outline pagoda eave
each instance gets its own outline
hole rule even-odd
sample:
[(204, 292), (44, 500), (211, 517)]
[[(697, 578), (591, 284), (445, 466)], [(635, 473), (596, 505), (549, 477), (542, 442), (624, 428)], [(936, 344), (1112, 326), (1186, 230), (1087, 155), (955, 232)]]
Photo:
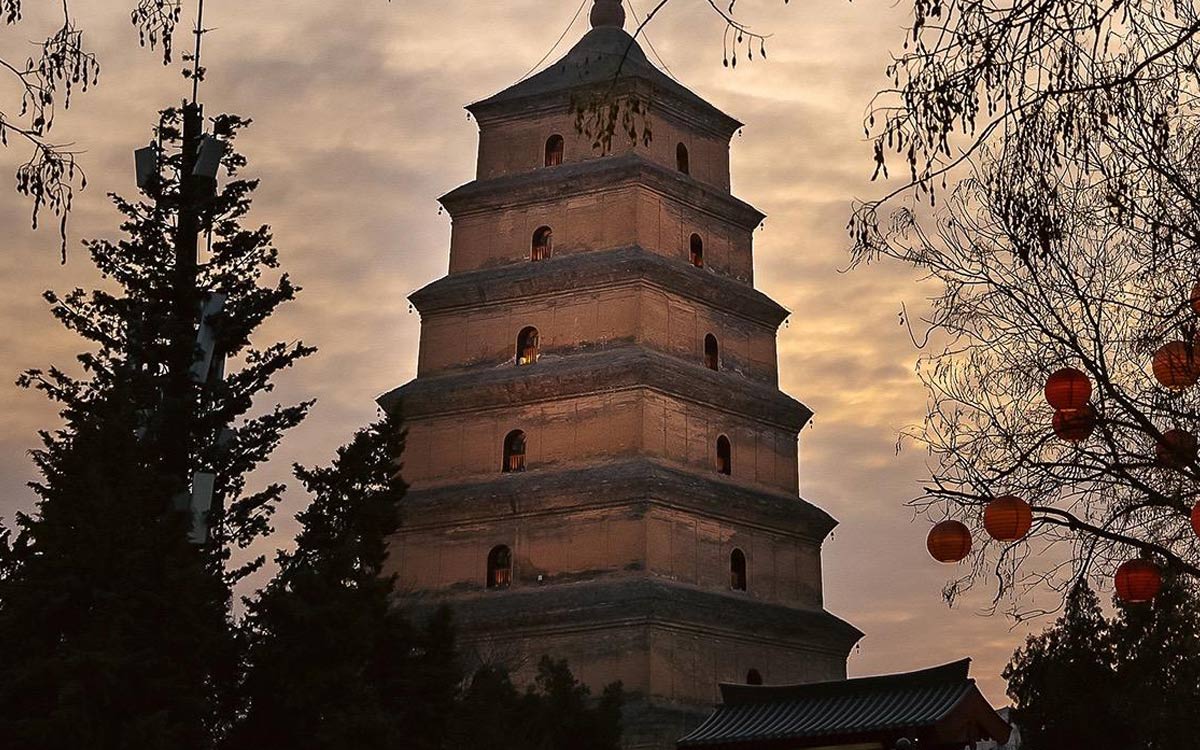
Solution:
[(826, 511), (793, 494), (759, 487), (748, 488), (718, 475), (699, 475), (651, 458), (640, 457), (582, 466), (548, 466), (531, 471), (468, 478), (447, 485), (411, 489), (405, 497), (403, 527), (407, 530), (451, 529), (461, 524), (483, 524), (516, 518), (562, 514), (584, 508), (631, 507), (643, 513), (653, 506), (696, 512), (714, 521), (736, 523), (819, 545), (838, 524)]
[(731, 389), (730, 376), (629, 342), (585, 351), (572, 351), (569, 356), (557, 356), (548, 350), (534, 366), (468, 369), (450, 374), (417, 379), (380, 397), (377, 402), (387, 411), (400, 413), (408, 421), (426, 416), (503, 409), (550, 400), (625, 390), (648, 389), (731, 413), (738, 413), (796, 433), (811, 419), (813, 412), (803, 404), (772, 386), (744, 379)]
[(582, 195), (602, 194), (629, 187), (648, 189), (693, 206), (698, 209), (750, 231), (756, 229), (766, 216), (761, 211), (732, 195), (650, 160), (635, 152), (562, 165), (541, 171), (521, 173), (468, 183), (442, 196), (440, 202), (453, 219), (479, 212), (504, 210)]
[(629, 283), (646, 283), (708, 305), (757, 324), (778, 327), (791, 312), (748, 284), (703, 268), (696, 268), (638, 246), (614, 249), (563, 254), (538, 264), (521, 262), (450, 275), (433, 282), (410, 295), (409, 299), (422, 315), (480, 306), (506, 303), (513, 300), (571, 291), (603, 288)]

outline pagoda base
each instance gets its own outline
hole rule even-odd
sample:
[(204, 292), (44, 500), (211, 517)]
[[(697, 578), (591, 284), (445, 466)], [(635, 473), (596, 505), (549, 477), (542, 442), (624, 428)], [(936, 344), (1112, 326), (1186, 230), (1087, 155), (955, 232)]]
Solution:
[(797, 608), (757, 601), (733, 592), (726, 594), (632, 574), (625, 577), (439, 597), (401, 597), (398, 603), (419, 619), (441, 603), (453, 609), (468, 669), (484, 664), (505, 665), (518, 685), (531, 684), (542, 656), (566, 660), (574, 675), (596, 695), (609, 683), (621, 681), (629, 696), (624, 725), (625, 747), (649, 750), (668, 750), (719, 703), (719, 682), (743, 683), (752, 669), (768, 683), (798, 683), (844, 679), (847, 654), (861, 633), (824, 610)]

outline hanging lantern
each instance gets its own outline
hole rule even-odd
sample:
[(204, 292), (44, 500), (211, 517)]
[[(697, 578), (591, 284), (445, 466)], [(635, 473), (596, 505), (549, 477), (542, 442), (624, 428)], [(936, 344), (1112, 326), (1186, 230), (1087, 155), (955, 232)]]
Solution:
[(1200, 503), (1197, 503), (1192, 510), (1190, 518), (1193, 530), (1196, 536), (1200, 537)]
[(1163, 433), (1157, 442), (1155, 453), (1157, 463), (1165, 468), (1181, 469), (1196, 460), (1200, 448), (1196, 436), (1189, 432), (1181, 429), (1172, 429)]
[(938, 523), (931, 529), (927, 538), (927, 548), (931, 556), (936, 560), (943, 563), (956, 563), (965, 559), (971, 550), (972, 542), (969, 529), (959, 521), (947, 520)]
[(1137, 558), (1126, 562), (1117, 568), (1115, 579), (1115, 584), (1118, 598), (1127, 603), (1135, 604), (1149, 602), (1160, 592), (1162, 584), (1162, 578), (1161, 573), (1157, 565), (1151, 561), (1145, 559)]
[(1200, 282), (1197, 282), (1192, 288), (1189, 299), (1191, 307), (1196, 314), (1200, 315)]
[(1154, 355), (1152, 363), (1153, 374), (1160, 384), (1171, 390), (1181, 390), (1195, 384), (1200, 376), (1200, 371), (1194, 362), (1192, 349), (1184, 341), (1172, 341), (1159, 348)]
[(1094, 430), (1097, 420), (1096, 411), (1090, 406), (1086, 405), (1077, 409), (1060, 409), (1055, 412), (1052, 423), (1052, 427), (1055, 433), (1060, 439), (1070, 442), (1081, 442), (1090, 436)]
[(1091, 396), (1092, 386), (1087, 376), (1078, 369), (1067, 367), (1059, 370), (1050, 375), (1046, 383), (1044, 391), (1047, 402), (1055, 409), (1076, 409), (1081, 408), (1087, 404)]
[(1032, 513), (1029, 504), (1019, 497), (1008, 495), (994, 499), (987, 504), (984, 511), (984, 528), (990, 536), (999, 542), (1015, 542), (1025, 537), (1032, 525)]

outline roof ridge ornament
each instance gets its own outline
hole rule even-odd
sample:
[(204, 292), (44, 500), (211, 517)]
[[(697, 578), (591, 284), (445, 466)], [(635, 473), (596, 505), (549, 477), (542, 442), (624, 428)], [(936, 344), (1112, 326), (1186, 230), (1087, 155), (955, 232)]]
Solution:
[(590, 16), (591, 27), (594, 29), (604, 27), (624, 28), (626, 16), (621, 0), (595, 0)]

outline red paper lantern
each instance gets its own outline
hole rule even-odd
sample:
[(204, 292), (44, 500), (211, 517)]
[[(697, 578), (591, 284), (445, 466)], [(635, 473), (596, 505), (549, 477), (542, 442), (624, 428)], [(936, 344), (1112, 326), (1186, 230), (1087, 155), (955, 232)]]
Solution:
[(1197, 282), (1192, 288), (1189, 300), (1193, 311), (1200, 316), (1200, 282)]
[(971, 550), (972, 542), (969, 529), (959, 521), (947, 520), (938, 523), (931, 529), (927, 538), (927, 548), (931, 556), (936, 560), (943, 563), (958, 563), (967, 557)]
[(1060, 439), (1070, 442), (1081, 442), (1091, 435), (1096, 425), (1097, 417), (1095, 410), (1090, 406), (1086, 406), (1076, 409), (1060, 409), (1055, 412), (1052, 423), (1053, 430)]
[(1157, 462), (1161, 466), (1168, 468), (1181, 469), (1196, 460), (1200, 448), (1196, 436), (1189, 432), (1181, 429), (1172, 429), (1163, 433), (1157, 442), (1155, 453)]
[(988, 503), (984, 511), (984, 528), (990, 536), (1000, 542), (1014, 542), (1024, 538), (1032, 526), (1032, 512), (1028, 503), (1019, 497), (1007, 495), (995, 499)]
[(1092, 386), (1087, 376), (1078, 369), (1067, 367), (1059, 370), (1050, 375), (1046, 383), (1044, 391), (1047, 402), (1055, 409), (1076, 409), (1081, 408), (1087, 404), (1091, 396)]
[(1192, 527), (1195, 534), (1200, 538), (1200, 503), (1197, 503), (1192, 510), (1190, 518)]
[(1159, 348), (1154, 355), (1152, 363), (1153, 374), (1162, 385), (1173, 390), (1181, 390), (1195, 384), (1200, 377), (1200, 370), (1194, 361), (1192, 348), (1183, 341), (1172, 341)]
[(1124, 602), (1133, 604), (1151, 601), (1159, 592), (1162, 586), (1162, 578), (1161, 573), (1157, 565), (1151, 561), (1139, 558), (1124, 562), (1116, 571), (1115, 580), (1117, 595)]

